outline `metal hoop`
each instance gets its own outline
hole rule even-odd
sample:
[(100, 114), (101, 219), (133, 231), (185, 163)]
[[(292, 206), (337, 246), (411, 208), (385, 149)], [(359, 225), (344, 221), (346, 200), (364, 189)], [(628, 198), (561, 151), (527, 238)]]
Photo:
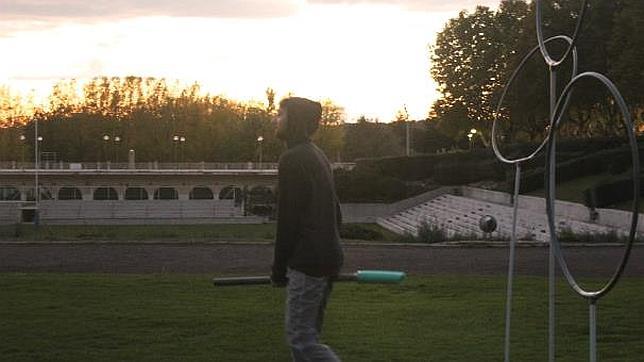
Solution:
[(541, 0), (536, 0), (536, 31), (539, 48), (547, 65), (551, 67), (555, 67), (563, 63), (575, 46), (576, 42), (577, 42), (580, 30), (586, 11), (588, 3), (588, 0), (583, 0), (583, 1), (572, 38), (572, 41), (567, 49), (561, 59), (556, 61), (552, 59), (545, 45), (546, 41), (544, 42), (542, 22), (542, 7)]
[[(638, 144), (634, 133), (632, 121), (627, 105), (615, 85), (604, 75), (594, 72), (586, 72), (576, 76), (564, 89), (556, 105), (554, 115), (556, 120), (548, 135), (548, 167), (546, 167), (546, 209), (553, 248), (563, 273), (572, 289), (580, 295), (592, 301), (596, 301), (611, 290), (619, 280), (628, 261), (636, 234), (638, 219), (639, 197), (639, 174), (640, 170)], [(616, 101), (622, 114), (629, 141), (633, 166), (633, 201), (631, 225), (628, 241), (622, 259), (610, 280), (601, 288), (595, 291), (587, 291), (581, 288), (571, 273), (561, 250), (561, 246), (556, 234), (554, 196), (555, 180), (556, 166), (552, 163), (556, 160), (554, 152), (554, 137), (561, 121), (563, 115), (567, 109), (567, 104), (562, 104), (563, 97), (571, 93), (576, 83), (586, 77), (597, 79), (608, 89)]]
[[(508, 159), (503, 156), (498, 148), (496, 137), (496, 131), (497, 123), (502, 104), (510, 87), (518, 75), (524, 68), (529, 60), (540, 47), (536, 46), (524, 57), (519, 65), (512, 74), (503, 91), (496, 108), (494, 115), (494, 119), (492, 127), (492, 133), (491, 138), (493, 151), (498, 159), (503, 162), (509, 164), (514, 164), (529, 160), (535, 157), (535, 155), (543, 149), (547, 142), (547, 136), (542, 142), (532, 153), (527, 156), (514, 159)], [(548, 38), (545, 43), (556, 40), (564, 40), (570, 44), (573, 44), (573, 40), (567, 36), (562, 35)], [(575, 48), (573, 48), (573, 69), (571, 79), (574, 78), (577, 72), (577, 53)], [(565, 104), (567, 106), (572, 94), (568, 94)]]

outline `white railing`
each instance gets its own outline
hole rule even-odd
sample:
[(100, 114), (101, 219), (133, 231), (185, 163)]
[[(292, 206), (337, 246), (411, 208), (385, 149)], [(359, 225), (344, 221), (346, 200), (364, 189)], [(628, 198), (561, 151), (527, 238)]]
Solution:
[[(265, 162), (261, 163), (253, 162), (212, 162), (178, 163), (145, 162), (131, 163), (95, 162), (72, 163), (68, 162), (48, 162), (44, 161), (39, 164), (39, 169), (44, 170), (276, 170), (279, 164)], [(32, 162), (26, 162), (6, 161), (0, 163), (0, 170), (34, 170), (36, 165)], [(332, 168), (350, 170), (355, 167), (355, 163), (334, 163)]]

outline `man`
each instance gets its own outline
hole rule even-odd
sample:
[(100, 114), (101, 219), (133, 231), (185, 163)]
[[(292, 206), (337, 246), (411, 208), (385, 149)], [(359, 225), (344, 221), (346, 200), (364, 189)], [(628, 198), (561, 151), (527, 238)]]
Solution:
[(343, 262), (343, 254), (339, 241), (340, 209), (335, 190), (333, 176), (329, 161), (321, 150), (311, 142), (311, 137), (318, 128), (321, 115), (321, 103), (302, 98), (292, 97), (281, 101), (278, 115), (277, 137), (286, 142), (288, 150), (283, 153), (279, 160), (278, 203), (278, 215), (273, 267), (271, 277), (274, 286), (287, 286), (286, 333), (294, 361), (339, 361), (338, 357), (328, 346), (320, 344), (319, 340), (326, 304), (332, 288), (332, 278), (338, 275)]

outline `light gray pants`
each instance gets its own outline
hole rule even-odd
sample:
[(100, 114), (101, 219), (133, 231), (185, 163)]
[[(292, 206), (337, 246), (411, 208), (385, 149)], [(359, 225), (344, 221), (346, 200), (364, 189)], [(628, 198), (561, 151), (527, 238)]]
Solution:
[(288, 279), (286, 315), (285, 319), (287, 342), (291, 348), (293, 361), (297, 362), (320, 361), (340, 361), (337, 355), (328, 346), (319, 343), (318, 337), (321, 332), (325, 309), (332, 285), (327, 277), (312, 277), (296, 270), (288, 269), (287, 275)]

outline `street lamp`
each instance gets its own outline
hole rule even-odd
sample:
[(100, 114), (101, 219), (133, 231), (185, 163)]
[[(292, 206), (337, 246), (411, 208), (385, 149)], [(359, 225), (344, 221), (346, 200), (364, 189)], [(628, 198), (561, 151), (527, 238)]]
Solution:
[(39, 144), (43, 141), (43, 137), (38, 135), (38, 117), (34, 121), (35, 125), (34, 130), (34, 135), (35, 139), (34, 143), (35, 161), (35, 193), (34, 198), (35, 202), (34, 219), (34, 225), (37, 230), (39, 223), (39, 204), (40, 200), (39, 177)]
[(109, 156), (108, 158), (107, 146), (110, 139), (110, 136), (106, 134), (102, 137), (103, 141), (103, 150), (104, 160), (107, 164)]
[(21, 146), (21, 164), (24, 169), (24, 157), (25, 159), (24, 150), (25, 148), (26, 136), (22, 134), (19, 137), (20, 142)]
[(37, 158), (37, 163), (39, 164), (41, 160), (42, 146), (43, 140), (44, 140), (43, 136), (39, 136), (37, 137), (38, 147), (38, 151), (36, 156)]
[(257, 139), (259, 150), (259, 167), (261, 170), (262, 166), (262, 155), (263, 157), (262, 150), (262, 144), (264, 139), (263, 136), (259, 136)]
[(185, 162), (184, 161), (184, 146), (186, 141), (186, 137), (182, 136), (179, 138), (181, 149), (181, 163)]
[(120, 148), (119, 148), (121, 140), (121, 137), (119, 136), (114, 136), (114, 145), (116, 146), (114, 154), (115, 160), (115, 161), (118, 165), (119, 159), (119, 152)]
[(472, 128), (467, 135), (469, 142), (469, 147), (471, 151), (473, 144), (473, 137), (479, 132), (474, 128)]
[(177, 148), (179, 140), (179, 136), (178, 135), (174, 135), (172, 138), (173, 146), (173, 162), (175, 163), (175, 167), (176, 167), (177, 159)]

